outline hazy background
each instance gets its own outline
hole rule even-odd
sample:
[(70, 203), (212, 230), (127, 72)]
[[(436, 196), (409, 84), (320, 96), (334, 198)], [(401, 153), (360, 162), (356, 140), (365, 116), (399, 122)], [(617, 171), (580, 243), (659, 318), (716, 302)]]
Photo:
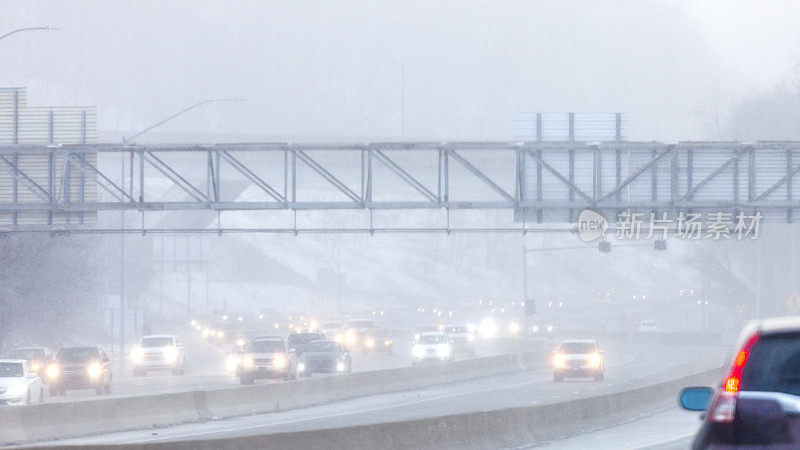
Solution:
[(682, 1), (392, 2), (378, 1), (360, 2), (170, 1), (29, 1), (0, 1), (0, 30), (49, 24), (60, 31), (22, 34), (0, 42), (0, 85), (28, 86), (30, 104), (98, 104), (102, 141), (117, 140), (199, 100), (217, 97), (248, 98), (248, 103), (212, 105), (193, 112), (149, 135), (149, 140), (356, 140), (402, 138), (402, 66), (405, 82), (405, 137), (416, 139), (510, 139), (513, 113), (523, 111), (628, 112), (632, 140), (650, 140), (790, 138), (800, 133), (780, 115), (800, 111), (796, 95), (800, 49), (800, 3), (789, 1)]
[[(101, 141), (116, 142), (187, 106), (209, 98), (240, 97), (247, 103), (206, 105), (143, 137), (139, 142), (303, 141), (406, 139), (511, 139), (515, 112), (626, 112), (632, 140), (800, 139), (800, 3), (732, 1), (349, 2), (177, 1), (0, 1), (0, 34), (20, 27), (49, 25), (60, 30), (20, 34), (0, 41), (0, 86), (26, 86), (30, 105), (97, 105)], [(449, 235), (325, 236), (246, 235), (202, 238), (209, 270), (189, 274), (178, 265), (154, 264), (165, 245), (179, 259), (202, 243), (194, 237), (127, 237), (125, 291), (130, 306), (146, 308), (151, 317), (185, 319), (187, 297), (197, 309), (232, 308), (255, 310), (263, 306), (328, 309), (472, 302), (477, 298), (522, 299), (521, 247), (576, 245), (573, 235)], [(530, 257), (530, 295), (542, 302), (565, 300), (559, 321), (594, 320), (599, 327), (657, 318), (662, 324), (698, 328), (705, 313), (732, 329), (755, 313), (754, 297), (762, 297), (761, 314), (789, 314), (784, 298), (798, 291), (798, 279), (787, 261), (800, 250), (794, 231), (782, 227), (755, 244), (691, 245), (670, 242), (669, 251), (654, 253), (652, 249), (545, 253)], [(39, 340), (62, 341), (69, 332), (100, 340), (105, 313), (119, 301), (120, 237), (26, 235), (7, 239), (0, 246), (0, 337), (30, 338), (35, 329)], [(696, 299), (677, 298), (681, 289), (696, 289), (711, 301), (707, 311), (696, 308)], [(225, 226), (260, 226), (258, 214), (232, 215)], [(510, 211), (477, 219), (511, 223)], [(654, 302), (632, 305), (634, 296), (646, 295)]]

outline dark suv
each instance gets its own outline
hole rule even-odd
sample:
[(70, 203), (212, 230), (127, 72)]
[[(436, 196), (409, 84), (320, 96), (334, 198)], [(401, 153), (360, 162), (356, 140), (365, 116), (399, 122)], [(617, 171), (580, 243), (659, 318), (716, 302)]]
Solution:
[(56, 395), (62, 395), (68, 390), (93, 389), (98, 395), (109, 394), (111, 390), (112, 370), (110, 359), (103, 348), (99, 346), (83, 346), (79, 347), (67, 347), (60, 350), (55, 359), (46, 369), (46, 376), (51, 396)]
[(691, 387), (683, 390), (680, 397), (680, 403), (683, 408), (693, 411), (704, 411), (703, 424), (694, 441), (693, 448), (698, 449), (725, 447), (730, 448), (744, 447), (753, 448), (800, 448), (800, 318), (788, 318), (764, 319), (753, 323), (745, 328), (727, 367), (726, 375), (716, 389), (705, 387)]

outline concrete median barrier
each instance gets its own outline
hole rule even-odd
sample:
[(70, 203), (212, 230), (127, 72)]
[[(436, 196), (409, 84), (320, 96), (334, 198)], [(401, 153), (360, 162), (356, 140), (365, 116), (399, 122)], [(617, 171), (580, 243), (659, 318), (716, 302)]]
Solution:
[(223, 418), (304, 407), (368, 395), (408, 390), (432, 385), (456, 382), (505, 373), (529, 366), (537, 359), (536, 354), (507, 354), (457, 361), (451, 363), (362, 372), (284, 382), (232, 387), (214, 390), (117, 398), (100, 398), (91, 400), (0, 408), (0, 443), (22, 443), (171, 425), (214, 418)]
[(368, 449), (397, 448), (401, 449), (442, 448), (494, 448), (523, 446), (585, 432), (622, 422), (642, 415), (656, 412), (675, 404), (679, 390), (687, 385), (710, 384), (717, 380), (720, 371), (713, 370), (641, 388), (610, 394), (546, 405), (477, 412), (398, 422), (372, 424), (349, 427), (269, 434), (226, 439), (157, 443), (128, 446), (128, 448), (147, 449), (165, 448), (182, 449), (300, 448), (317, 449), (359, 448)]

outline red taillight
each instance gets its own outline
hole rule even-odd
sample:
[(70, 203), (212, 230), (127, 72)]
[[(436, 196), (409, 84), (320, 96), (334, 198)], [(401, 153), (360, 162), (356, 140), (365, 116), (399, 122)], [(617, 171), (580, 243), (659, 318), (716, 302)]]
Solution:
[(735, 393), (739, 391), (740, 387), (741, 376), (751, 350), (758, 340), (759, 336), (758, 333), (754, 333), (745, 343), (742, 348), (737, 354), (734, 360), (730, 371), (723, 383), (722, 387), (725, 392), (731, 393)]

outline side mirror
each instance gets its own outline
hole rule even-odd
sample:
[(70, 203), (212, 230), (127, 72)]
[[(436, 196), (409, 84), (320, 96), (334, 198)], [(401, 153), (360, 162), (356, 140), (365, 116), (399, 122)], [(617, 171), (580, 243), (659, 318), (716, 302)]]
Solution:
[(707, 408), (714, 391), (708, 387), (687, 387), (680, 392), (679, 403), (682, 408), (689, 411), (705, 411)]

